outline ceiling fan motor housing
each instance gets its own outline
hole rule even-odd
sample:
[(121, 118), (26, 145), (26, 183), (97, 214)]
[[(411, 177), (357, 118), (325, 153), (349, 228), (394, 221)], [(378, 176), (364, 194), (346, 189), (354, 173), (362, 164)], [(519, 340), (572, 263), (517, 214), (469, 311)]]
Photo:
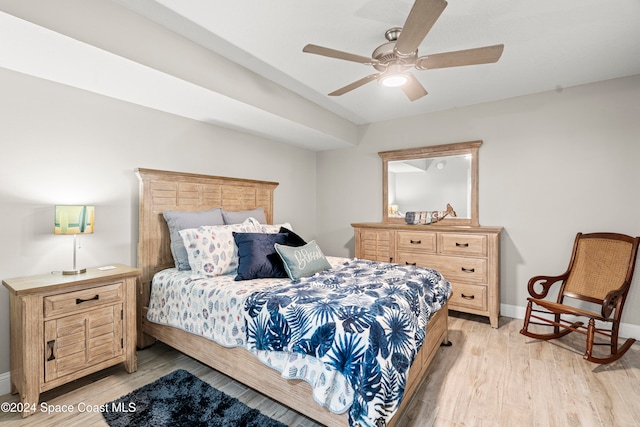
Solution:
[(414, 63), (417, 56), (417, 50), (408, 55), (399, 56), (395, 49), (396, 42), (402, 30), (402, 27), (395, 27), (385, 31), (385, 38), (389, 41), (376, 48), (371, 55), (373, 59), (378, 61), (372, 65), (377, 71), (383, 71), (387, 70), (388, 66), (393, 63), (406, 66), (402, 68), (410, 68)]

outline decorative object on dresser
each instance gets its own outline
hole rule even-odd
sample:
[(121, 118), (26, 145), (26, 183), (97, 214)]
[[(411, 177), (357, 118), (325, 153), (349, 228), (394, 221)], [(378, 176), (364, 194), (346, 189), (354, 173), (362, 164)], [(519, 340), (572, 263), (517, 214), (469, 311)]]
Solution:
[[(280, 371), (268, 367), (246, 348), (237, 346), (227, 347), (208, 338), (181, 328), (152, 321), (147, 316), (158, 305), (156, 298), (151, 304), (152, 290), (151, 281), (155, 274), (153, 288), (167, 275), (175, 270), (169, 246), (169, 231), (162, 216), (164, 210), (189, 210), (194, 211), (219, 207), (227, 211), (263, 208), (268, 225), (260, 225), (263, 232), (291, 234), (280, 226), (271, 225), (273, 218), (273, 192), (278, 183), (144, 169), (138, 169), (137, 173), (140, 180), (140, 213), (138, 257), (143, 276), (138, 293), (139, 347), (151, 345), (157, 339), (198, 360), (273, 399), (293, 408), (321, 424), (335, 426), (349, 426), (349, 413), (335, 413), (317, 403), (313, 396), (314, 388), (305, 380), (286, 380)], [(397, 364), (405, 371), (399, 381), (405, 384), (403, 393), (391, 392), (391, 396), (402, 396), (398, 406), (381, 408), (386, 414), (388, 427), (395, 424), (424, 379), (428, 367), (441, 343), (447, 342), (447, 303), (430, 315), (426, 331), (420, 328), (420, 334), (425, 333), (423, 343), (410, 364)], [(359, 401), (347, 410), (369, 406)], [(208, 281), (215, 279), (226, 280), (225, 276), (205, 277)], [(433, 281), (441, 284), (445, 282), (437, 272), (432, 273), (440, 279)], [(264, 305), (277, 310), (280, 303)], [(245, 336), (237, 334), (232, 337), (235, 342)], [(230, 283), (243, 284), (230, 276)], [(329, 285), (337, 280), (335, 275), (329, 279)], [(262, 280), (291, 280), (287, 279), (257, 279)], [(313, 276), (301, 280), (317, 278)]]
[(3, 280), (3, 284), (9, 291), (10, 310), (11, 382), (12, 393), (19, 393), (24, 409), (23, 418), (37, 410), (40, 393), (54, 388), (91, 373), (122, 362), (127, 372), (133, 372), (137, 369), (136, 356), (136, 326), (135, 317), (136, 283), (140, 273), (139, 269), (117, 264), (116, 265), (89, 269), (83, 275), (44, 275)]
[[(587, 234), (577, 233), (568, 269), (563, 274), (556, 276), (535, 276), (528, 281), (529, 298), (521, 334), (537, 339), (548, 340), (562, 337), (572, 332), (578, 332), (586, 336), (586, 348), (583, 358), (595, 363), (610, 363), (620, 358), (634, 344), (635, 339), (629, 338), (618, 348), (618, 332), (625, 301), (631, 285), (635, 267), (640, 237), (633, 237), (618, 233), (593, 233)], [(556, 301), (545, 300), (551, 288), (557, 284), (559, 288)], [(551, 332), (540, 333), (535, 330), (529, 330), (529, 326), (534, 324), (553, 328)], [(608, 346), (608, 351), (601, 357), (593, 352), (593, 345)], [(600, 306), (600, 312), (594, 312), (580, 305), (580, 301), (584, 301)], [(609, 342), (595, 342), (596, 333), (600, 337), (605, 337)], [(582, 321), (576, 319), (589, 320), (586, 327)]]
[(86, 268), (78, 269), (76, 264), (77, 254), (77, 249), (79, 245), (77, 234), (90, 234), (94, 232), (94, 206), (80, 205), (55, 205), (54, 228), (54, 234), (59, 235), (73, 235), (73, 266), (72, 270), (64, 270), (60, 273), (66, 275), (86, 273)]
[[(478, 151), (483, 141), (474, 141), (381, 152), (383, 179), (383, 221), (379, 223), (354, 223), (355, 243), (355, 256), (359, 258), (433, 268), (441, 272), (452, 285), (453, 293), (449, 302), (450, 309), (489, 317), (491, 327), (499, 327), (500, 293), (500, 239), (501, 227), (483, 227), (479, 225), (478, 200)], [(436, 203), (447, 203), (447, 208), (456, 205), (456, 217), (444, 218), (430, 225), (407, 224), (405, 219), (389, 214), (389, 205), (397, 206), (398, 211), (411, 211)]]
[(458, 217), (452, 206), (448, 203), (445, 211), (429, 211), (411, 212), (407, 212), (405, 216), (405, 220), (406, 224), (419, 225), (417, 224), (424, 225), (435, 223), (443, 219), (449, 215), (452, 217)]

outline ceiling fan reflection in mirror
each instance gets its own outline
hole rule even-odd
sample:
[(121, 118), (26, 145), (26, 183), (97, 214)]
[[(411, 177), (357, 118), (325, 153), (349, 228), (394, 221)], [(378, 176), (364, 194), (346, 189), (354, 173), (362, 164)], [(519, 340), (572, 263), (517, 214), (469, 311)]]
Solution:
[(500, 58), (504, 48), (502, 44), (422, 56), (418, 56), (418, 48), (430, 30), (436, 22), (448, 4), (446, 0), (416, 0), (405, 22), (404, 27), (394, 27), (385, 32), (385, 36), (388, 41), (374, 50), (371, 57), (367, 57), (311, 44), (306, 45), (302, 50), (305, 52), (372, 66), (379, 72), (367, 76), (330, 93), (329, 96), (339, 96), (375, 80), (386, 86), (395, 87), (400, 87), (409, 99), (413, 101), (427, 95), (427, 91), (409, 70), (413, 67), (417, 70), (423, 70), (481, 64), (497, 62)]

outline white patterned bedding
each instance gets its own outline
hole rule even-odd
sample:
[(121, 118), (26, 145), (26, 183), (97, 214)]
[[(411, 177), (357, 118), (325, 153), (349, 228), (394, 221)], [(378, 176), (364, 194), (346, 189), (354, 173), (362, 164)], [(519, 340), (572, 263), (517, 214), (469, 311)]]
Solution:
[(362, 260), (327, 257), (333, 268), (303, 279), (262, 279), (247, 281), (234, 281), (235, 275), (210, 277), (169, 269), (156, 274), (153, 280), (148, 315), (150, 321), (173, 326), (207, 338), (225, 346), (242, 346), (257, 355), (262, 362), (280, 371), (283, 377), (305, 379), (312, 387), (315, 400), (333, 412), (340, 413), (348, 409), (350, 426), (383, 426), (395, 413), (402, 398), (409, 368), (424, 340), (427, 323), (431, 315), (446, 303), (451, 291), (450, 284), (436, 270)]
[[(226, 347), (247, 347), (243, 303), (249, 293), (263, 290), (279, 283), (286, 284), (290, 283), (290, 279), (255, 279), (248, 281), (235, 281), (235, 273), (219, 276), (210, 276), (195, 274), (191, 271), (180, 271), (176, 268), (170, 268), (157, 273), (153, 278), (147, 317), (149, 321), (178, 328), (204, 337)], [(264, 364), (281, 372), (283, 379), (303, 379), (312, 386), (314, 398), (318, 404), (326, 407), (334, 413), (344, 413), (349, 407), (353, 399), (353, 390), (342, 374), (314, 357), (292, 352), (252, 351)], [(348, 259), (327, 256), (331, 266), (337, 266)]]

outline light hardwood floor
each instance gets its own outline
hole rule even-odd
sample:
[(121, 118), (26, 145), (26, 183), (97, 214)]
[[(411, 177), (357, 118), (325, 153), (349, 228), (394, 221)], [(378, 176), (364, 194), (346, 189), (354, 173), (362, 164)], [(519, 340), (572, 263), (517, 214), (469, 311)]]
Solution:
[[(636, 343), (622, 359), (609, 365), (596, 365), (581, 359), (585, 341), (582, 335), (573, 334), (556, 342), (541, 342), (519, 335), (522, 320), (501, 317), (499, 330), (491, 328), (486, 318), (454, 313), (450, 317), (450, 339), (454, 346), (441, 348), (432, 363), (428, 376), (400, 422), (398, 427), (455, 426), (604, 426), (640, 426), (640, 344)], [(0, 412), (0, 426), (107, 426), (99, 413), (78, 411), (78, 404), (99, 405), (117, 398), (176, 369), (186, 369), (216, 387), (290, 426), (317, 427), (317, 424), (195, 361), (161, 344), (138, 352), (138, 371), (128, 375), (122, 366), (114, 367), (43, 394), (40, 399), (50, 405), (73, 405), (75, 412), (50, 414), (38, 413), (23, 420), (16, 414)], [(0, 396), (0, 402), (18, 402), (17, 395)]]

